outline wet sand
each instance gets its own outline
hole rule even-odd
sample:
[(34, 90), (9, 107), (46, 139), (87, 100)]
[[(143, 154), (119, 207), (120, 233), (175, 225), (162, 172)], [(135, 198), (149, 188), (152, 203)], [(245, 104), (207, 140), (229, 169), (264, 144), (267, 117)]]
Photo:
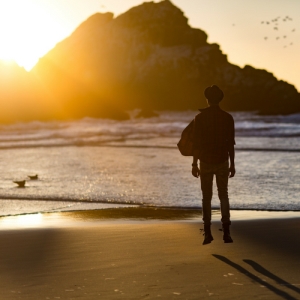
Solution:
[(151, 221), (122, 220), (114, 221), (90, 221), (83, 226), (80, 222), (74, 221), (64, 227), (57, 221), (55, 226), (45, 226), (41, 225), (17, 227), (12, 229), (4, 228), (0, 231), (0, 281), (1, 299), (169, 299), (300, 299), (300, 241), (299, 236), (300, 218), (285, 218), (281, 218), (234, 220), (232, 228), (233, 244), (223, 244), (219, 222), (213, 222), (212, 229), (215, 240), (210, 245), (202, 246), (202, 235), (199, 230), (202, 225), (200, 221), (191, 220)]

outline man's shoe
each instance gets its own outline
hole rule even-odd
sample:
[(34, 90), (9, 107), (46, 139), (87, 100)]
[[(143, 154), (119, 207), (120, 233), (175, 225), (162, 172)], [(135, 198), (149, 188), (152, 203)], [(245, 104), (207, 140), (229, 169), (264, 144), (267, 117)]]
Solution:
[(233, 243), (233, 241), (230, 235), (229, 224), (223, 224), (223, 239), (224, 243)]
[(224, 243), (233, 243), (233, 241), (230, 235), (231, 234), (224, 234), (223, 237)]
[(204, 225), (204, 235), (203, 233), (204, 237), (203, 244), (204, 245), (211, 243), (214, 240), (212, 234), (211, 235), (211, 230), (210, 225)]

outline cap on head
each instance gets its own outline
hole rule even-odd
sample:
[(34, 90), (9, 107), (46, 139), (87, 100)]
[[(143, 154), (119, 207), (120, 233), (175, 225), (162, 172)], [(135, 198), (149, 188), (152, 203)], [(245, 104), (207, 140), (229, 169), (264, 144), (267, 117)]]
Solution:
[(219, 103), (222, 99), (223, 99), (224, 95), (223, 91), (216, 85), (212, 85), (212, 86), (206, 88), (204, 92), (204, 94), (207, 100), (212, 103), (215, 104)]

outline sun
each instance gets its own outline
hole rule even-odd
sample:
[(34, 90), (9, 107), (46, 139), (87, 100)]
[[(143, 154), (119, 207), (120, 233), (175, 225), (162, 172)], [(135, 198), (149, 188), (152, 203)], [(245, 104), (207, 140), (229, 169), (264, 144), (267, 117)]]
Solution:
[(15, 50), (18, 49), (19, 43), (14, 43), (16, 44), (11, 44), (7, 45), (7, 44), (2, 48), (0, 50), (0, 59), (8, 64), (15, 62), (20, 66), (25, 68), (29, 72), (33, 66), (37, 63), (39, 58), (37, 53), (34, 51), (25, 47), (24, 48), (20, 54), (19, 52)]
[(4, 0), (0, 2), (0, 60), (13, 60), (19, 65), (29, 71), (37, 62), (39, 58), (48, 52), (62, 37), (66, 33), (61, 23), (58, 22), (53, 15), (49, 14), (46, 9), (42, 6), (43, 0), (39, 6), (37, 1), (23, 0)]

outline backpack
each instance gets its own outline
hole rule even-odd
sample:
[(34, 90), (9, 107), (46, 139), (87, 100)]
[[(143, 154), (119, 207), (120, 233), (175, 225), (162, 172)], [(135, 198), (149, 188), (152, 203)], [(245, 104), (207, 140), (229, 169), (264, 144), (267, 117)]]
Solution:
[(194, 127), (195, 119), (193, 119), (183, 131), (181, 135), (181, 137), (178, 143), (177, 142), (177, 146), (180, 152), (183, 156), (193, 156), (193, 143)]

